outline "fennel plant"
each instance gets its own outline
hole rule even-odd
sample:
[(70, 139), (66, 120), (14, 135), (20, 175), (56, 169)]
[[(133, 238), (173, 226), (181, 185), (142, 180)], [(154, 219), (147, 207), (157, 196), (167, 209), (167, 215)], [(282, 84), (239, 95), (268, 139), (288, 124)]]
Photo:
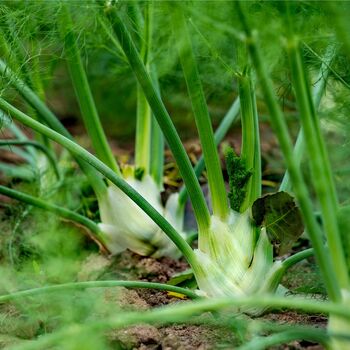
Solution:
[[(301, 150), (294, 152), (282, 110), (278, 102), (256, 35), (239, 3), (234, 4), (241, 18), (244, 34), (239, 32), (238, 39), (244, 43), (241, 47), (245, 63), (236, 73), (239, 89), (242, 125), (242, 149), (239, 157), (231, 151), (227, 150), (227, 162), (230, 175), (230, 192), (227, 196), (213, 132), (187, 22), (182, 7), (177, 4), (167, 5), (171, 18), (173, 34), (177, 41), (177, 48), (201, 143), (207, 172), (213, 211), (207, 207), (196, 176), (169, 115), (162, 101), (153, 70), (145, 50), (138, 50), (120, 14), (120, 9), (108, 2), (104, 11), (119, 42), (115, 47), (123, 50), (138, 81), (138, 134), (136, 165), (133, 170), (120, 171), (113, 157), (105, 155), (110, 151), (105, 143), (100, 149), (97, 143), (106, 140), (101, 130), (94, 146), (98, 159), (60, 132), (46, 120), (48, 127), (28, 116), (1, 97), (0, 106), (15, 119), (67, 148), (89, 172), (95, 167), (108, 181), (108, 188), (102, 181), (100, 208), (112, 217), (114, 208), (123, 203), (120, 211), (127, 210), (133, 215), (128, 216), (127, 223), (134, 222), (143, 210), (158, 226), (161, 234), (165, 234), (172, 240), (191, 266), (202, 294), (211, 298), (188, 305), (149, 312), (143, 315), (127, 314), (123, 320), (114, 318), (77, 329), (67, 329), (41, 338), (26, 348), (44, 347), (55, 343), (59, 337), (89, 330), (124, 326), (142, 321), (157, 322), (159, 317), (164, 317), (165, 322), (177, 321), (203, 311), (214, 311), (235, 305), (236, 310), (258, 314), (267, 307), (282, 306), (330, 313), (329, 334), (312, 334), (311, 330), (280, 333), (278, 337), (252, 343), (250, 349), (260, 344), (271, 345), (275, 342), (309, 336), (335, 349), (346, 349), (348, 345), (346, 334), (349, 327), (349, 271), (337, 219), (339, 207), (331, 170), (316, 110), (317, 100), (313, 101), (307, 74), (301, 51), (301, 43), (289, 22), (285, 47), (304, 136), (305, 147), (310, 159), (310, 169), (314, 180), (315, 192), (320, 203), (322, 226), (316, 221), (312, 204), (300, 167)], [(256, 101), (254, 72), (256, 72), (268, 110), (286, 162), (291, 186), (284, 184), (282, 188), (292, 189), (298, 201), (306, 228), (331, 301), (322, 303), (303, 299), (278, 298), (265, 295), (276, 293), (282, 276), (286, 269), (313, 253), (306, 250), (282, 261), (274, 259), (272, 244), (266, 228), (258, 225), (251, 215), (251, 208), (266, 197), (261, 198), (261, 175), (259, 129)], [(195, 213), (198, 225), (198, 249), (193, 250), (181, 234), (181, 228), (168, 217), (157, 200), (161, 186), (158, 163), (158, 178), (151, 173), (150, 146), (150, 133), (155, 127), (150, 108), (176, 159)], [(70, 34), (66, 45), (68, 64), (76, 64), (70, 68), (72, 79), (89, 131), (93, 133), (99, 119), (95, 113), (94, 103), (79, 58), (80, 53)], [(132, 247), (132, 243), (115, 233), (114, 228), (89, 223), (83, 219), (37, 200), (0, 188), (5, 193), (19, 199), (81, 222), (105, 237), (115, 237), (116, 253), (121, 247)], [(31, 105), (44, 113), (49, 113), (28, 87), (15, 79), (18, 89)], [(137, 242), (135, 250), (144, 249), (153, 239)], [(182, 210), (180, 197), (175, 202), (173, 207)], [(71, 33), (66, 16), (64, 25), (68, 25), (66, 36)], [(103, 30), (109, 28), (103, 18)], [(75, 288), (71, 285), (56, 288)], [(112, 218), (112, 225), (120, 225)], [(248, 49), (250, 61), (244, 51)], [(152, 175), (152, 181), (146, 180)], [(323, 240), (324, 232), (327, 244)], [(155, 243), (158, 249), (163, 247)]]
[[(229, 205), (212, 127), (199, 76), (185, 17), (180, 6), (170, 4), (172, 13), (172, 28), (175, 36), (185, 39), (178, 48), (178, 52), (186, 82), (203, 150), (204, 161), (207, 165), (210, 193), (213, 209), (212, 215), (206, 204), (195, 173), (175, 128), (163, 103), (156, 85), (147, 68), (147, 63), (135, 46), (126, 26), (113, 6), (107, 6), (105, 12), (119, 42), (135, 73), (140, 87), (177, 162), (193, 207), (198, 226), (198, 250), (192, 250), (184, 239), (178, 227), (182, 224), (181, 216), (179, 223), (162, 211), (157, 196), (159, 190), (154, 181), (150, 182), (147, 172), (148, 164), (146, 146), (139, 149), (146, 154), (135, 157), (143, 166), (141, 173), (146, 172), (143, 179), (137, 179), (137, 170), (131, 171), (131, 180), (126, 176), (121, 176), (115, 162), (104, 151), (106, 144), (100, 147), (101, 136), (92, 137), (94, 148), (99, 150), (99, 160), (65, 137), (33, 120), (1, 98), (0, 106), (15, 119), (59, 143), (77, 157), (82, 159), (102, 173), (110, 182), (107, 189), (98, 196), (100, 207), (102, 222), (99, 226), (106, 245), (113, 253), (129, 248), (142, 254), (160, 254), (149, 246), (156, 246), (162, 254), (171, 254), (163, 242), (170, 238), (179, 249), (191, 266), (201, 292), (209, 297), (250, 295), (276, 292), (282, 275), (287, 268), (307, 255), (303, 254), (283, 261), (274, 261), (272, 244), (265, 229), (255, 224), (250, 213), (251, 207), (261, 193), (261, 179), (260, 148), (257, 111), (254, 92), (254, 85), (249, 65), (243, 68), (238, 77), (243, 132), (242, 149), (239, 162), (251, 175), (244, 184), (232, 188), (235, 197), (240, 193), (238, 201), (233, 197), (233, 210)], [(87, 100), (91, 107), (94, 103), (80, 59), (80, 54), (72, 35), (67, 8), (63, 7), (63, 26), (67, 26), (66, 32), (63, 30), (70, 71), (80, 105)], [(81, 111), (85, 114), (94, 112), (94, 116), (85, 115), (86, 125), (91, 135), (98, 130), (103, 133), (102, 128), (93, 129), (92, 125), (99, 122), (95, 107)], [(139, 123), (144, 126), (143, 130), (152, 131), (144, 125), (151, 121), (147, 108), (141, 107), (138, 112)], [(129, 196), (161, 229), (154, 228), (152, 221), (141, 219), (142, 226), (137, 224), (140, 215), (139, 209), (125, 195)], [(174, 209), (168, 209), (172, 215), (177, 216), (178, 198), (172, 196)], [(233, 166), (231, 177), (236, 181), (238, 174)], [(138, 132), (137, 137), (146, 138), (146, 134)], [(245, 310), (254, 313), (262, 312), (258, 309)], [(144, 229), (150, 222), (149, 229)]]

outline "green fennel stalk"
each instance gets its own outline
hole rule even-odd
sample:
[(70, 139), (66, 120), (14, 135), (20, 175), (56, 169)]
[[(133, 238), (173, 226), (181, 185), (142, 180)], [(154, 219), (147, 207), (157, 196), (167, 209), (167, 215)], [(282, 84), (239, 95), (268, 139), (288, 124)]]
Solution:
[[(141, 87), (137, 83), (137, 117), (136, 122), (135, 165), (136, 168), (142, 168), (147, 175), (150, 171), (151, 159), (151, 148), (152, 126), (152, 117), (151, 110)], [(152, 36), (153, 8), (152, 2), (149, 2), (146, 7), (144, 24), (142, 29), (140, 26), (138, 31), (143, 32), (142, 39), (143, 37), (140, 55), (149, 74), (150, 72), (150, 56), (152, 45)]]
[(319, 119), (315, 113), (315, 109), (313, 105), (306, 72), (302, 60), (299, 43), (297, 37), (291, 37), (287, 44), (287, 50), (290, 62), (293, 84), (300, 112), (300, 117), (304, 132), (306, 136), (305, 141), (310, 161), (309, 161), (314, 184), (317, 195), (321, 205), (322, 219), (331, 258), (336, 269), (335, 273), (339, 284), (341, 288), (349, 288), (349, 279), (347, 266), (337, 221), (337, 214), (338, 206), (335, 185), (332, 176), (330, 164), (325, 145), (321, 133)]
[(239, 91), (241, 107), (242, 136), (241, 157), (244, 160), (247, 170), (252, 170), (252, 174), (249, 179), (247, 185), (247, 192), (244, 201), (241, 206), (241, 211), (243, 212), (250, 208), (254, 201), (261, 196), (261, 158), (260, 145), (259, 124), (256, 103), (256, 101), (250, 68), (246, 67), (243, 73), (238, 77), (239, 85)]
[(214, 215), (220, 217), (223, 221), (227, 218), (229, 211), (228, 203), (226, 199), (226, 191), (217, 150), (215, 144), (213, 131), (209, 114), (205, 99), (203, 90), (194, 56), (192, 45), (187, 26), (186, 20), (181, 8), (177, 4), (169, 8), (172, 12), (171, 19), (172, 27), (177, 45), (180, 60), (185, 78), (200, 139), (205, 163), (208, 164), (207, 170), (209, 186)]
[(312, 243), (317, 261), (319, 265), (327, 290), (331, 299), (335, 301), (340, 300), (340, 291), (338, 282), (336, 278), (336, 268), (330, 258), (329, 253), (324, 244), (322, 238), (322, 231), (314, 216), (312, 204), (300, 169), (293, 155), (293, 148), (286, 123), (281, 109), (277, 101), (272, 83), (270, 79), (257, 43), (256, 32), (253, 33), (249, 25), (239, 2), (235, 4), (246, 34), (246, 40), (251, 58), (257, 73), (262, 89), (266, 104), (270, 112), (270, 118), (272, 126), (277, 136), (292, 181), (294, 192), (299, 204), (304, 222)]
[(168, 113), (163, 103), (151, 78), (148, 73), (125, 25), (119, 15), (116, 9), (112, 6), (108, 6), (105, 10), (106, 15), (112, 25), (113, 29), (134, 72), (139, 83), (142, 88), (155, 117), (161, 129), (176, 160), (185, 183), (191, 200), (198, 225), (200, 229), (204, 232), (208, 229), (210, 223), (209, 212), (205, 202), (204, 196), (198, 182), (188, 157), (174, 126)]
[[(214, 140), (216, 148), (222, 140), (223, 140), (232, 124), (236, 121), (239, 116), (240, 104), (239, 96), (237, 97), (230, 107), (220, 123), (214, 134)], [(202, 173), (205, 168), (205, 162), (202, 154), (195, 166), (194, 169), (196, 176), (199, 177)], [(182, 186), (179, 193), (179, 207), (184, 206), (187, 200), (188, 196), (186, 186)]]
[[(151, 148), (151, 156), (150, 173), (152, 177), (157, 184), (160, 189), (163, 185), (164, 161), (164, 136), (158, 124), (157, 120), (153, 116), (152, 120), (151, 133), (152, 137)], [(153, 80), (157, 86), (157, 90), (159, 91), (158, 82), (157, 78), (155, 73)], [(155, 71), (155, 67), (151, 69), (151, 73)]]
[(199, 297), (196, 293), (186, 288), (183, 288), (166, 284), (150, 282), (138, 281), (103, 280), (105, 281), (92, 281), (72, 282), (61, 284), (57, 284), (48, 286), (29, 289), (10, 293), (4, 295), (0, 295), (0, 304), (6, 302), (15, 300), (26, 297), (31, 297), (36, 295), (59, 292), (69, 290), (83, 290), (91, 288), (106, 288), (115, 287), (138, 288), (149, 288), (177, 293), (182, 294), (192, 299), (198, 299)]
[[(316, 83), (313, 89), (312, 98), (316, 111), (318, 110), (323, 95), (325, 91), (327, 81), (330, 71), (330, 65), (335, 56), (337, 50), (334, 45), (330, 45), (326, 50), (324, 57), (321, 64), (320, 70), (318, 74), (316, 79)], [(304, 135), (302, 127), (299, 132), (295, 143), (294, 150), (294, 156), (298, 164), (300, 164), (305, 150), (305, 144)], [(291, 185), (288, 171), (286, 171), (279, 188), (280, 191), (291, 191)]]
[[(292, 35), (289, 39), (287, 49), (292, 73), (293, 85), (296, 95), (297, 102), (300, 110), (300, 117), (306, 137), (305, 141), (310, 161), (310, 168), (317, 197), (320, 203), (322, 222), (327, 239), (327, 243), (329, 248), (329, 253), (333, 263), (336, 268), (336, 275), (340, 297), (339, 303), (345, 307), (349, 307), (349, 278), (347, 262), (337, 219), (338, 207), (337, 195), (333, 179), (329, 160), (323, 137), (321, 131), (319, 118), (317, 116), (313, 105), (307, 77), (306, 71), (300, 49), (298, 38)], [(350, 322), (331, 314), (329, 319), (328, 330), (335, 333), (348, 331)], [(331, 348), (337, 350), (344, 350), (349, 348), (349, 339), (340, 339), (336, 337), (332, 337)]]
[(68, 8), (66, 4), (62, 3), (60, 13), (60, 28), (64, 42), (65, 54), (69, 71), (84, 122), (96, 153), (99, 158), (119, 175), (120, 175), (120, 170), (110, 148), (102, 126), (88, 81), (83, 65), (80, 52), (77, 43), (77, 39), (73, 29), (71, 16)]

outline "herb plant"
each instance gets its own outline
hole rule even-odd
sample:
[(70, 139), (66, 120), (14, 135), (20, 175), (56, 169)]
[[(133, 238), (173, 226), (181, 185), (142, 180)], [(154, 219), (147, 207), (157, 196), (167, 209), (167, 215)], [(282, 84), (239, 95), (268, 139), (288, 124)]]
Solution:
[[(145, 17), (141, 16), (137, 4), (133, 7), (135, 18), (133, 35), (123, 16), (123, 4), (96, 2), (92, 4), (99, 28), (109, 39), (114, 51), (128, 62), (137, 80), (137, 120), (135, 150), (135, 166), (120, 168), (109, 146), (101, 124), (82, 61), (68, 3), (61, 2), (58, 11), (58, 24), (71, 79), (85, 124), (96, 156), (79, 146), (36, 93), (3, 61), (0, 66), (4, 79), (17, 90), (35, 112), (38, 120), (23, 112), (7, 99), (0, 97), (0, 108), (18, 122), (30, 128), (47, 140), (56, 142), (71, 153), (88, 179), (97, 197), (101, 220), (98, 224), (72, 211), (16, 191), (0, 186), (1, 193), (85, 225), (110, 252), (117, 254), (127, 249), (142, 255), (184, 257), (190, 266), (198, 288), (196, 293), (179, 287), (121, 281), (109, 282), (100, 286), (118, 285), (166, 289), (195, 298), (199, 296), (208, 298), (188, 305), (170, 307), (138, 315), (134, 313), (125, 314), (125, 322), (115, 318), (79, 327), (77, 332), (129, 325), (139, 322), (177, 322), (203, 311), (214, 311), (231, 306), (237, 322), (245, 322), (240, 314), (259, 315), (271, 307), (282, 306), (330, 313), (327, 335), (310, 329), (283, 330), (275, 337), (254, 340), (243, 348), (262, 347), (301, 337), (315, 339), (334, 349), (346, 349), (350, 343), (346, 333), (349, 327), (349, 280), (348, 247), (339, 216), (340, 208), (330, 162), (317, 113), (337, 46), (329, 45), (322, 62), (318, 83), (312, 92), (296, 24), (292, 22), (294, 3), (280, 4), (286, 12), (283, 51), (288, 61), (288, 70), (300, 120), (300, 130), (294, 149), (283, 112), (276, 96), (270, 75), (251, 16), (247, 16), (249, 3), (234, 2), (230, 4), (240, 22), (233, 27), (222, 25), (220, 30), (230, 35), (237, 55), (233, 72), (239, 97), (214, 134), (190, 31), (189, 11), (197, 6), (170, 2), (159, 5), (165, 13), (171, 14), (170, 25), (202, 149), (203, 157), (194, 169), (161, 96), (161, 90), (157, 77), (157, 61), (152, 52), (154, 3), (150, 2), (144, 5)], [(258, 86), (262, 94), (287, 167), (279, 192), (262, 196), (261, 149), (257, 100)], [(287, 268), (314, 254), (330, 301), (324, 302), (311, 302), (301, 298), (282, 297), (286, 290), (279, 284)], [(184, 182), (181, 193), (171, 194), (164, 206), (161, 201), (164, 140), (172, 152)], [(241, 111), (242, 143), (239, 156), (230, 147), (225, 150), (229, 187), (227, 192), (217, 148), (237, 112), (239, 102)], [(189, 196), (198, 228), (198, 249), (192, 249), (183, 230), (184, 204)], [(320, 210), (318, 223), (300, 163), (304, 152), (308, 156), (315, 194)], [(286, 255), (303, 232), (303, 222), (313, 247), (282, 259), (275, 257)], [(68, 328), (38, 340), (33, 346), (46, 347), (75, 330)], [(204, 166), (207, 174), (211, 208), (207, 204), (198, 180)], [(2, 296), (4, 301), (44, 292), (45, 287)], [(53, 290), (99, 286), (99, 282), (88, 284), (71, 284), (49, 287)], [(35, 145), (23, 141), (15, 141), (24, 146)], [(144, 40), (138, 46), (137, 35)], [(298, 205), (287, 191), (295, 195)]]

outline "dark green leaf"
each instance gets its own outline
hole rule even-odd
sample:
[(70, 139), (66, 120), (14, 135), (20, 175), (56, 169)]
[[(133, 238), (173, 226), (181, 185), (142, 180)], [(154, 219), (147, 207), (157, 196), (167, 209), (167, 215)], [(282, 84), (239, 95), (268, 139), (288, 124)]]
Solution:
[(234, 211), (240, 212), (240, 209), (245, 199), (246, 193), (246, 186), (248, 181), (252, 174), (252, 171), (246, 168), (245, 160), (237, 156), (232, 148), (228, 147), (225, 152), (226, 165), (229, 178), (229, 183), (230, 191), (228, 195), (230, 206)]
[(135, 169), (134, 175), (135, 179), (140, 180), (138, 181), (142, 181), (142, 179), (145, 173), (145, 169), (143, 167), (139, 167)]
[(299, 209), (296, 205), (293, 197), (286, 192), (279, 192), (266, 195), (256, 200), (252, 207), (252, 216), (257, 226), (262, 226), (266, 228), (268, 236), (278, 255), (283, 255), (290, 249), (295, 241), (300, 237), (304, 230), (303, 224)]

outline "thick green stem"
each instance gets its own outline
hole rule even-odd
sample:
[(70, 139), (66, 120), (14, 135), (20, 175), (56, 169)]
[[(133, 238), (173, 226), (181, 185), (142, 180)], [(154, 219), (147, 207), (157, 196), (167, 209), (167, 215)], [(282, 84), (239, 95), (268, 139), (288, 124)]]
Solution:
[(208, 209), (206, 205), (205, 199), (188, 157), (175, 128), (167, 111), (141, 59), (126, 27), (119, 15), (117, 11), (113, 6), (108, 6), (105, 11), (107, 16), (112, 24), (113, 29), (136, 76), (139, 83), (142, 88), (150, 106), (173, 154), (185, 183), (189, 193), (199, 229), (203, 232), (207, 231), (210, 224), (210, 218)]
[[(316, 110), (318, 110), (322, 97), (325, 91), (326, 85), (327, 80), (330, 72), (330, 65), (335, 56), (336, 52), (334, 45), (330, 45), (327, 49), (324, 58), (322, 61), (321, 67), (316, 79), (316, 83), (313, 89), (313, 102)], [(301, 128), (298, 134), (296, 142), (294, 148), (294, 156), (298, 164), (300, 165), (305, 149), (305, 145), (304, 134), (302, 128)], [(278, 191), (291, 191), (291, 186), (290, 179), (288, 171), (286, 171)]]
[(99, 117), (86, 74), (82, 61), (80, 51), (77, 44), (77, 39), (73, 29), (72, 20), (67, 6), (62, 1), (61, 8), (61, 14), (60, 29), (64, 42), (65, 54), (69, 71), (84, 122), (94, 148), (98, 157), (99, 158), (119, 175), (120, 175), (120, 171), (116, 161), (110, 148)]
[(80, 325), (75, 324), (47, 335), (43, 335), (35, 341), (13, 347), (8, 350), (32, 350), (47, 349), (54, 345), (58, 345), (61, 340), (84, 333), (104, 331), (108, 329), (118, 329), (141, 323), (156, 324), (167, 324), (188, 322), (190, 318), (201, 314), (210, 311), (214, 312), (235, 307), (249, 306), (258, 307), (269, 307), (278, 308), (297, 309), (309, 312), (323, 312), (336, 314), (345, 317), (350, 321), (350, 311), (337, 304), (326, 302), (321, 302), (308, 299), (292, 298), (281, 298), (270, 296), (252, 296), (248, 297), (211, 299), (201, 299), (196, 301), (173, 305), (163, 307), (141, 313), (139, 311), (135, 312), (126, 312), (109, 318)]
[(56, 159), (55, 159), (50, 151), (44, 146), (42, 144), (35, 141), (27, 140), (23, 140), (4, 139), (0, 140), (0, 147), (3, 146), (17, 145), (20, 146), (30, 146), (38, 149), (43, 152), (48, 159), (52, 166), (54, 170), (56, 176), (58, 180), (60, 179), (60, 175), (59, 170), (56, 163)]
[(261, 196), (261, 158), (260, 145), (259, 124), (256, 106), (256, 102), (251, 74), (248, 67), (245, 72), (239, 77), (239, 91), (241, 106), (242, 139), (241, 156), (244, 159), (247, 169), (252, 169), (253, 171), (252, 175), (248, 181), (247, 186), (247, 191), (243, 204), (242, 202), (241, 211), (243, 212), (250, 208), (254, 201)]
[[(18, 78), (14, 72), (0, 59), (0, 73), (19, 93), (28, 104), (34, 108), (42, 120), (54, 130), (68, 138), (73, 139), (71, 135), (58, 119), (44, 103), (40, 99), (33, 90), (28, 87), (22, 80)], [(77, 159), (79, 166), (87, 177), (97, 196), (103, 196), (106, 192), (107, 188), (99, 174), (89, 165)]]
[(15, 119), (34, 130), (39, 132), (56, 142), (60, 144), (77, 157), (88, 163), (96, 169), (122, 191), (142, 209), (167, 235), (179, 249), (185, 257), (191, 266), (197, 266), (197, 260), (193, 251), (189, 245), (167, 220), (134, 189), (111, 169), (98, 159), (76, 143), (51, 129), (29, 117), (11, 105), (1, 98), (0, 99), (0, 108), (2, 108), (6, 111)]
[(309, 161), (313, 182), (321, 207), (323, 226), (326, 234), (330, 255), (334, 266), (336, 267), (335, 272), (340, 287), (346, 289), (349, 287), (349, 279), (344, 250), (343, 250), (340, 232), (337, 221), (338, 201), (335, 186), (332, 175), (329, 159), (322, 134), (319, 119), (316, 114), (312, 101), (306, 71), (303, 62), (300, 50), (299, 42), (297, 38), (293, 37), (289, 39), (287, 49), (290, 63), (294, 89), (300, 113), (301, 122), (305, 136), (305, 142), (309, 157)]
[[(144, 169), (146, 173), (150, 173), (152, 177), (157, 184), (160, 190), (162, 190), (163, 180), (164, 148), (164, 138), (157, 122), (153, 115), (146, 98), (140, 85), (138, 83), (137, 88), (137, 113), (136, 134), (135, 157), (135, 167)], [(150, 0), (145, 9), (145, 19), (143, 19), (140, 9), (137, 3), (133, 4), (129, 4), (135, 28), (138, 33), (143, 32), (140, 55), (147, 70), (160, 96), (160, 94), (157, 74), (155, 65), (151, 61), (152, 43), (154, 2)]]
[[(158, 185), (161, 190), (163, 187), (164, 158), (164, 136), (158, 124), (157, 120), (156, 120), (153, 115), (152, 120), (152, 127), (151, 134), (152, 132), (151, 149), (151, 169), (150, 171), (153, 178)], [(154, 77), (153, 78), (154, 83), (158, 86), (158, 82), (155, 71), (155, 67), (151, 67), (151, 73)]]
[(309, 248), (294, 254), (291, 256), (285, 259), (282, 263), (283, 268), (287, 270), (288, 269), (297, 263), (312, 256), (314, 256), (314, 252), (313, 248)]
[(105, 281), (92, 281), (74, 282), (41, 287), (20, 291), (10, 293), (6, 295), (0, 295), (0, 304), (2, 303), (11, 301), (27, 297), (31, 297), (42, 294), (53, 293), (70, 290), (83, 290), (91, 288), (106, 288), (115, 287), (138, 288), (146, 288), (155, 289), (183, 294), (192, 299), (196, 299), (199, 298), (196, 293), (188, 289), (170, 285), (166, 284), (156, 283), (152, 282), (134, 281), (119, 281), (113, 280), (109, 281), (107, 280)]
[[(143, 168), (146, 174), (150, 173), (151, 153), (152, 125), (152, 115), (150, 107), (144, 94), (141, 86), (138, 83), (137, 88), (137, 113), (136, 134), (135, 157), (135, 166), (138, 168)], [(152, 39), (153, 3), (149, 2), (146, 8), (145, 19), (143, 29), (139, 27), (139, 32), (143, 31), (143, 36), (141, 51), (140, 55), (146, 68), (148, 73), (150, 73), (150, 66), (149, 59), (152, 47)]]
[[(294, 147), (293, 154), (296, 163), (299, 167), (301, 164), (302, 158), (305, 152), (305, 141), (303, 129), (301, 128), (299, 131)], [(281, 183), (279, 187), (279, 191), (285, 191), (287, 192), (292, 191), (292, 186), (289, 173), (287, 169), (284, 175)]]
[(0, 194), (4, 195), (17, 200), (39, 208), (56, 214), (64, 219), (71, 220), (84, 226), (89, 229), (92, 233), (96, 235), (101, 242), (104, 242), (102, 233), (97, 224), (91, 220), (75, 212), (57, 205), (52, 204), (46, 201), (32, 196), (16, 190), (8, 188), (4, 186), (0, 185)]
[[(151, 158), (150, 171), (153, 178), (157, 184), (160, 190), (163, 190), (163, 183), (164, 161), (164, 146), (165, 148), (164, 136), (155, 116), (152, 113), (151, 128)], [(159, 83), (157, 71), (155, 63), (150, 62), (149, 65), (150, 76), (158, 94), (161, 96), (160, 88)], [(155, 6), (152, 0), (152, 4), (148, 5), (150, 6)], [(155, 9), (152, 7), (152, 14)]]
[[(215, 145), (218, 146), (222, 140), (223, 140), (230, 128), (234, 122), (239, 116), (240, 102), (239, 98), (236, 98), (235, 100), (223, 118), (215, 132), (214, 137)], [(205, 162), (202, 154), (194, 168), (195, 173), (198, 179), (203, 171), (205, 167)], [(183, 185), (179, 193), (179, 207), (183, 207), (186, 202), (188, 197), (188, 193), (186, 187)]]
[(135, 167), (144, 169), (146, 175), (150, 172), (151, 153), (151, 110), (146, 99), (141, 87), (137, 85), (137, 117), (136, 126), (135, 159)]
[(189, 94), (202, 147), (205, 163), (208, 164), (207, 168), (208, 180), (213, 210), (213, 214), (219, 217), (223, 220), (227, 218), (229, 211), (226, 191), (217, 148), (215, 144), (213, 131), (209, 114), (193, 51), (192, 44), (189, 34), (185, 17), (179, 5), (175, 5), (171, 6), (172, 13), (171, 18), (172, 26), (176, 41), (179, 55)]
[(332, 300), (336, 301), (340, 300), (340, 290), (338, 282), (336, 278), (336, 268), (330, 258), (329, 253), (323, 242), (323, 234), (321, 229), (314, 216), (312, 203), (300, 169), (294, 157), (292, 143), (288, 132), (288, 128), (281, 109), (277, 101), (272, 83), (269, 77), (256, 40), (256, 35), (253, 35), (242, 10), (240, 2), (235, 2), (236, 6), (247, 36), (246, 40), (251, 57), (258, 75), (266, 103), (269, 110), (271, 123), (279, 142), (291, 179), (296, 197), (300, 206), (303, 219), (308, 233), (312, 242), (318, 264), (329, 295)]

